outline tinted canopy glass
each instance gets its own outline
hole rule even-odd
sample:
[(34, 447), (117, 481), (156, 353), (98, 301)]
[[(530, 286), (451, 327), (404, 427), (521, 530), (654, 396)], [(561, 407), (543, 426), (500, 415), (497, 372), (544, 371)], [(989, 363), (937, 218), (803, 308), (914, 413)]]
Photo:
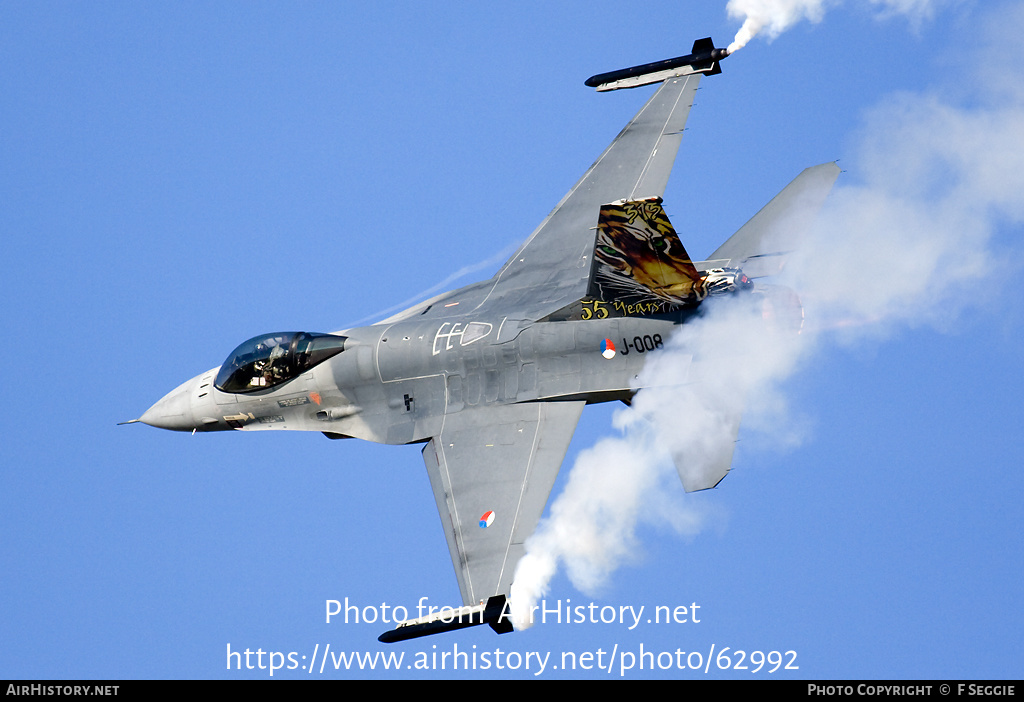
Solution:
[(223, 392), (244, 393), (267, 389), (284, 383), (344, 350), (346, 337), (336, 335), (302, 332), (279, 332), (260, 335), (248, 340), (240, 345), (230, 354), (218, 373), (214, 386)]

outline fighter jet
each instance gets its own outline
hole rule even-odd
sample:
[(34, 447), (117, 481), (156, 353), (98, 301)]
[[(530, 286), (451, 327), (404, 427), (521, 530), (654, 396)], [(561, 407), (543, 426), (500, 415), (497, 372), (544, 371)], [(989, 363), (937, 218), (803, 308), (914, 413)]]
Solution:
[[(717, 295), (751, 295), (802, 320), (796, 296), (758, 281), (779, 271), (795, 237), (793, 213), (820, 205), (840, 171), (833, 162), (807, 169), (704, 261), (692, 261), (666, 215), (662, 198), (701, 76), (721, 73), (719, 62), (728, 55), (708, 38), (695, 41), (691, 55), (593, 76), (586, 84), (602, 91), (661, 82), (655, 93), (522, 245), (491, 278), (437, 296), (372, 325), (328, 333), (281, 331), (259, 334), (235, 347), (222, 364), (181, 384), (134, 421), (169, 430), (193, 432), (276, 430), (316, 431), (334, 439), (355, 438), (386, 444), (423, 444), (422, 452), (463, 600), (459, 623), (432, 618), (410, 622), (380, 637), (388, 642), (485, 622), (500, 633), (512, 630), (504, 606), (524, 544), (538, 523), (584, 406), (591, 403), (632, 400), (644, 361)], [(723, 445), (712, 470), (694, 474), (679, 460), (679, 473), (686, 491), (712, 489), (729, 471), (740, 418), (736, 416), (732, 440)]]

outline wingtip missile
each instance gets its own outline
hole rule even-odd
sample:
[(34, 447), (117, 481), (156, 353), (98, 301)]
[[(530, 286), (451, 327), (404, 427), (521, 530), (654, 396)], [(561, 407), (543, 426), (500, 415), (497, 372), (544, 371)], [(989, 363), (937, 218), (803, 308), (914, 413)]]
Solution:
[(508, 633), (514, 630), (507, 609), (507, 599), (503, 594), (489, 598), (485, 604), (454, 609), (447, 608), (424, 617), (404, 622), (394, 629), (383, 633), (377, 639), (383, 643), (394, 643), (420, 637), (487, 624), (498, 634)]
[(721, 72), (719, 62), (730, 54), (729, 48), (716, 48), (711, 37), (695, 40), (690, 54), (670, 59), (640, 65), (595, 75), (585, 80), (585, 85), (604, 91), (637, 87), (663, 81), (673, 77), (695, 74), (715, 75)]

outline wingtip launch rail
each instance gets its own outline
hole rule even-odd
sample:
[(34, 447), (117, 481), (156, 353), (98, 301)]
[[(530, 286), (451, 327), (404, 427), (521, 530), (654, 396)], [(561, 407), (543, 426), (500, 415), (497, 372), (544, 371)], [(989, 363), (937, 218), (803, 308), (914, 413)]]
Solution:
[(460, 629), (487, 624), (498, 634), (511, 633), (514, 629), (508, 611), (507, 598), (503, 595), (495, 595), (479, 605), (463, 607), (458, 609), (444, 608), (427, 616), (404, 622), (394, 629), (385, 632), (378, 637), (378, 641), (385, 643), (393, 643)]
[(640, 65), (595, 75), (585, 81), (585, 85), (596, 88), (600, 92), (641, 86), (664, 81), (670, 78), (694, 74), (715, 75), (721, 73), (720, 61), (729, 55), (728, 49), (714, 47), (711, 37), (695, 40), (690, 54), (670, 59)]

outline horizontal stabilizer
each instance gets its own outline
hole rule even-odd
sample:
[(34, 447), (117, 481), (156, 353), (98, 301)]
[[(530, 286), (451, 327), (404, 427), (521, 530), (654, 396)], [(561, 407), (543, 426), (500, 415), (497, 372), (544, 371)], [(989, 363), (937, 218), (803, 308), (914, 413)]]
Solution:
[(741, 268), (748, 277), (753, 278), (775, 275), (781, 272), (787, 257), (798, 245), (809, 229), (840, 172), (836, 163), (830, 162), (806, 169), (799, 175), (711, 255), (707, 261), (698, 263), (698, 268)]
[(730, 471), (735, 446), (742, 416), (738, 413), (725, 418), (721, 436), (716, 436), (716, 445), (700, 460), (695, 460), (695, 456), (689, 456), (676, 451), (671, 454), (685, 491), (692, 492), (715, 488)]

